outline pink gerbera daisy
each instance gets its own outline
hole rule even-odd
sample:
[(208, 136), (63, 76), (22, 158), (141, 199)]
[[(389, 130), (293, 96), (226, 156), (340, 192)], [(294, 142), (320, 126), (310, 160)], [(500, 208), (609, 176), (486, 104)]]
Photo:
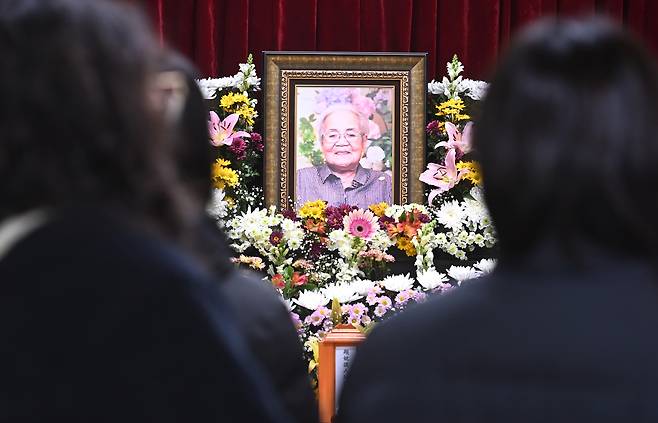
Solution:
[(343, 222), (345, 231), (354, 236), (366, 239), (368, 239), (374, 234), (378, 227), (377, 218), (371, 211), (358, 209), (351, 211), (348, 215), (344, 217)]

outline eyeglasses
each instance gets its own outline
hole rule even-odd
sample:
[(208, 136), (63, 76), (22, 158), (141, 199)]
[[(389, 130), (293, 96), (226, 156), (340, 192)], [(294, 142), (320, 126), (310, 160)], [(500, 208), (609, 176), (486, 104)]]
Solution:
[(334, 146), (337, 144), (341, 137), (345, 139), (349, 144), (354, 145), (361, 136), (362, 134), (354, 130), (348, 130), (343, 133), (336, 130), (331, 130), (323, 134), (323, 138), (327, 141), (329, 145)]

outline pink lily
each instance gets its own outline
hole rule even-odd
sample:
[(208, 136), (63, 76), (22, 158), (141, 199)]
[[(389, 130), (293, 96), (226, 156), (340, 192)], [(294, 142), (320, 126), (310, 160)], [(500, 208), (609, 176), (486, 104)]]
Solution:
[(244, 131), (240, 131), (232, 132), (239, 118), (238, 114), (232, 114), (228, 116), (222, 121), (214, 111), (210, 111), (210, 120), (208, 123), (209, 127), (210, 141), (213, 146), (227, 145), (231, 145), (234, 139), (242, 137), (250, 137), (250, 134)]
[(428, 169), (420, 175), (419, 180), (427, 184), (438, 187), (430, 192), (428, 199), (429, 204), (431, 204), (436, 195), (448, 191), (456, 185), (467, 171), (466, 168), (458, 171), (456, 167), (455, 160), (456, 153), (455, 149), (449, 149), (445, 158), (445, 165), (441, 165), (434, 163), (428, 163)]
[(448, 149), (452, 149), (456, 150), (457, 154), (456, 158), (458, 159), (465, 154), (471, 151), (471, 142), (472, 122), (467, 123), (464, 128), (463, 132), (460, 132), (454, 124), (450, 122), (445, 122), (445, 128), (449, 138), (448, 142), (441, 142), (436, 145), (439, 146), (443, 146)]

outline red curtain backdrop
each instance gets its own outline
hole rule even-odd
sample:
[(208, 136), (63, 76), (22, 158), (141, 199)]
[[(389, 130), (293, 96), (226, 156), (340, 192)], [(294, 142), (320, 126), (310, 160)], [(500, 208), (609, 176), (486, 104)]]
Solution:
[(658, 58), (658, 1), (652, 0), (133, 0), (144, 7), (162, 41), (174, 47), (192, 59), (205, 76), (222, 76), (235, 74), (238, 63), (244, 62), (249, 53), (253, 53), (258, 72), (262, 73), (262, 50), (299, 51), (366, 51), (428, 52), (428, 79), (443, 76), (445, 63), (456, 53), (465, 65), (467, 77), (485, 79), (499, 54), (515, 31), (527, 23), (543, 16), (581, 16), (595, 13), (605, 15), (631, 29)]

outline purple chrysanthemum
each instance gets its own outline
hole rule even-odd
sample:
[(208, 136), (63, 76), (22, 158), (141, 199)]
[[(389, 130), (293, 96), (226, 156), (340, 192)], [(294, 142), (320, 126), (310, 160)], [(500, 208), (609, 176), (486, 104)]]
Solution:
[(263, 152), (264, 150), (264, 145), (262, 137), (259, 133), (253, 132), (252, 131), (250, 141), (251, 139), (251, 145), (253, 149), (259, 152)]
[(285, 209), (281, 211), (282, 216), (293, 221), (297, 221), (299, 219), (298, 218), (295, 211), (292, 209)]

